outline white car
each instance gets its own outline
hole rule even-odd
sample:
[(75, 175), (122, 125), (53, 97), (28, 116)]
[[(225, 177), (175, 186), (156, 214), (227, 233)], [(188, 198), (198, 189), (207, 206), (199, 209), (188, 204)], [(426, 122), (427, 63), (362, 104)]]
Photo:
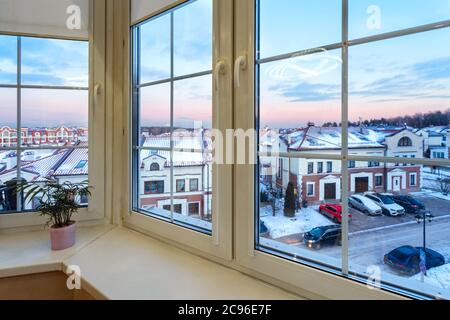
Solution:
[(349, 203), (350, 207), (354, 208), (362, 212), (372, 216), (377, 216), (382, 215), (382, 208), (373, 201), (369, 199), (366, 197), (359, 195), (354, 195), (350, 197), (349, 198)]
[(379, 206), (383, 209), (383, 213), (387, 215), (394, 216), (394, 217), (404, 215), (405, 213), (405, 209), (399, 205), (395, 203), (391, 197), (387, 195), (383, 194), (374, 193), (372, 194), (367, 194), (364, 196), (373, 201)]

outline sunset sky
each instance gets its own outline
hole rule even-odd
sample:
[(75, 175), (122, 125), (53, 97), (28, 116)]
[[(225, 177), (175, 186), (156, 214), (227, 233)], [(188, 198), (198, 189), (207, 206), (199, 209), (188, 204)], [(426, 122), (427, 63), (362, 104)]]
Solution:
[[(389, 40), (350, 47), (350, 120), (378, 118), (449, 109), (450, 105), (450, 28)], [(302, 126), (311, 121), (318, 125), (330, 121), (340, 122), (341, 72), (341, 51), (337, 50), (261, 65), (261, 124), (277, 128)], [(260, 54), (262, 58), (339, 42), (341, 38), (341, 0), (312, 1), (308, 0), (261, 0), (261, 47)], [(87, 42), (23, 38), (22, 52), (23, 56), (22, 83), (87, 87), (88, 73), (88, 47)], [(450, 19), (450, 0), (350, 0), (350, 39), (358, 38), (429, 23)], [(174, 76), (210, 70), (212, 66), (211, 0), (200, 0), (175, 11), (174, 50)], [(22, 90), (23, 126), (87, 125), (87, 91), (44, 90)], [(141, 26), (142, 84), (170, 77), (170, 16), (165, 15)], [(174, 87), (174, 117), (176, 126), (192, 127), (194, 121), (203, 121), (205, 127), (211, 127), (212, 109), (212, 76), (203, 77), (177, 82)], [(141, 122), (143, 126), (168, 126), (170, 122), (170, 92), (168, 83), (142, 89)], [(16, 37), (0, 36), (0, 84), (14, 84), (16, 80)], [(16, 125), (16, 89), (0, 89), (0, 125)], [(373, 12), (367, 10), (374, 4), (380, 9), (380, 28), (369, 28), (367, 22)]]

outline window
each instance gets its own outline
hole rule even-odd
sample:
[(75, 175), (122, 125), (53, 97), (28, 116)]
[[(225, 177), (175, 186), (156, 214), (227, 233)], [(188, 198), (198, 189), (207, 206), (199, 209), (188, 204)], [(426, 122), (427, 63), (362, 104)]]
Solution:
[(157, 163), (152, 163), (150, 167), (150, 171), (160, 171), (160, 165)]
[(308, 174), (313, 174), (314, 172), (314, 164), (313, 162), (309, 162), (308, 165)]
[[(165, 201), (174, 202), (175, 193), (186, 192), (186, 182), (192, 174), (201, 176), (206, 185), (202, 188), (201, 206), (210, 210), (203, 215), (196, 215), (194, 219), (187, 220), (173, 213), (181, 213), (179, 206), (174, 206), (169, 220), (174, 223), (197, 229), (207, 228), (199, 231), (210, 233), (212, 228), (210, 223), (211, 209), (210, 203), (212, 195), (213, 171), (211, 141), (213, 120), (212, 91), (212, 62), (213, 58), (212, 43), (213, 22), (212, 17), (212, 0), (190, 1), (133, 26), (134, 54), (133, 86), (134, 90), (133, 107), (133, 150), (134, 165), (133, 186), (133, 210), (158, 217), (158, 212), (151, 209), (160, 199), (150, 199), (139, 192), (138, 186), (148, 173), (138, 169), (149, 156), (156, 154), (164, 161), (167, 169), (161, 172), (166, 181), (175, 181), (175, 187), (169, 182), (167, 186), (168, 192), (160, 195)], [(199, 191), (198, 182), (190, 182), (191, 191)], [(150, 171), (159, 171), (161, 167), (151, 164)], [(189, 200), (187, 195), (184, 201)]]
[(195, 192), (199, 191), (199, 183), (198, 179), (190, 179), (190, 192)]
[(164, 181), (149, 181), (145, 182), (145, 193), (148, 194), (164, 194)]
[(381, 175), (376, 175), (375, 178), (375, 186), (378, 187), (382, 187), (383, 185), (383, 176)]
[(309, 197), (313, 197), (315, 194), (315, 184), (313, 183), (307, 183), (307, 196)]
[[(261, 134), (270, 130), (280, 135), (279, 144), (283, 159), (289, 163), (289, 174), (277, 180), (275, 184), (280, 204), (274, 209), (260, 200), (261, 194), (239, 186), (255, 176), (254, 187), (258, 187), (262, 178), (259, 166), (236, 177), (237, 194), (253, 199), (238, 209), (255, 208), (255, 229), (263, 222), (269, 231), (263, 234), (256, 232), (252, 250), (238, 251), (249, 267), (286, 281), (292, 281), (292, 277), (283, 274), (292, 267), (269, 258), (273, 255), (299, 263), (299, 274), (308, 274), (303, 265), (320, 268), (343, 277), (367, 281), (373, 269), (382, 271), (380, 282), (383, 289), (425, 297), (450, 296), (450, 286), (432, 279), (448, 276), (448, 264), (432, 267), (423, 276), (416, 267), (411, 270), (412, 275), (399, 274), (400, 267), (391, 258), (400, 247), (410, 246), (416, 256), (424, 245), (445, 257), (449, 249), (443, 244), (449, 237), (435, 235), (433, 222), (423, 221), (418, 229), (415, 216), (424, 210), (437, 217), (448, 210), (435, 207), (435, 198), (439, 199), (441, 208), (450, 208), (446, 189), (450, 160), (440, 154), (442, 142), (436, 131), (448, 129), (450, 101), (449, 97), (450, 81), (439, 72), (449, 65), (450, 12), (443, 1), (411, 4), (404, 11), (389, 1), (378, 1), (375, 5), (369, 1), (329, 1), (323, 15), (316, 14), (318, 4), (302, 1), (280, 1), (259, 0), (249, 17), (255, 14), (254, 52), (238, 35), (248, 31), (241, 20), (237, 32), (237, 52), (252, 52), (249, 71), (255, 79), (236, 91), (236, 99), (244, 108), (249, 101), (244, 90), (254, 91), (253, 109), (249, 108), (245, 116), (252, 115)], [(303, 237), (334, 223), (342, 229), (342, 247), (336, 244), (315, 246), (315, 240)], [(337, 223), (325, 215), (323, 204), (338, 203), (342, 209), (342, 223)], [(318, 163), (317, 172), (322, 173), (324, 160), (329, 158), (326, 177), (314, 176), (314, 162)], [(252, 227), (242, 218), (237, 225), (242, 235)], [(266, 161), (263, 145), (257, 144), (258, 162)], [(370, 243), (362, 249), (360, 245), (365, 237), (371, 237)], [(368, 223), (361, 229), (354, 226), (361, 219)], [(237, 125), (245, 126), (249, 118), (241, 121), (237, 117)], [(352, 213), (352, 224), (348, 223), (346, 211)], [(391, 216), (390, 222), (382, 222), (382, 215)], [(294, 13), (302, 19), (290, 18)], [(273, 155), (275, 163), (281, 156)], [(379, 204), (374, 207), (371, 198)], [(352, 208), (348, 209), (349, 197)], [(247, 10), (244, 4), (239, 9)]]
[[(47, 38), (0, 35), (0, 182), (1, 198), (0, 213), (14, 213), (34, 210), (36, 204), (25, 202), (22, 194), (17, 197), (12, 193), (16, 181), (41, 181), (49, 178), (61, 182), (76, 182), (88, 180), (88, 127), (89, 103), (88, 98), (89, 58), (89, 41), (65, 40)], [(87, 199), (83, 199), (83, 204), (87, 204)]]
[(181, 192), (185, 192), (185, 181), (184, 179), (182, 180), (176, 180), (176, 192), (180, 193)]
[(316, 173), (320, 174), (323, 173), (323, 162), (318, 162), (318, 172)]
[(200, 204), (198, 203), (189, 203), (188, 208), (189, 206), (189, 215), (191, 216), (195, 215), (199, 215), (200, 213)]
[(327, 162), (327, 173), (332, 173), (333, 171), (333, 162), (329, 162), (331, 161)]

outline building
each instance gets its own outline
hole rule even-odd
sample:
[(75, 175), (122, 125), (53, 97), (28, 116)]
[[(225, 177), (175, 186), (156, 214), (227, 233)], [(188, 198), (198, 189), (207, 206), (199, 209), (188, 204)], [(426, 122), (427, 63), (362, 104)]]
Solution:
[(427, 127), (422, 129), (416, 132), (424, 137), (424, 149), (426, 157), (432, 159), (449, 159), (448, 134), (450, 126), (434, 126), (432, 127)]
[[(421, 166), (408, 164), (407, 158), (423, 158), (423, 138), (407, 128), (392, 132), (384, 130), (377, 131), (372, 129), (356, 127), (351, 127), (348, 134), (349, 152), (352, 155), (379, 157), (394, 157), (399, 158), (398, 163), (390, 163), (349, 161), (349, 193), (363, 193), (368, 191), (401, 193), (421, 190)], [(286, 189), (288, 182), (293, 182), (303, 200), (312, 203), (341, 199), (341, 161), (331, 159), (327, 160), (292, 159), (280, 158), (277, 170), (277, 185)], [(324, 128), (312, 126), (281, 135), (280, 152), (305, 152), (309, 154), (341, 154), (341, 128)]]
[[(178, 151), (160, 150), (170, 147), (170, 134), (145, 137), (144, 147), (156, 149), (141, 151), (139, 173), (140, 177), (139, 190), (139, 207), (151, 212), (153, 208), (170, 212), (172, 203), (171, 196), (173, 192), (173, 202), (174, 212), (189, 217), (199, 218), (210, 221), (212, 209), (211, 205), (212, 187), (212, 153), (201, 150), (210, 150), (210, 139), (198, 133), (174, 135), (174, 148)], [(173, 174), (171, 170), (171, 162), (173, 162)]]

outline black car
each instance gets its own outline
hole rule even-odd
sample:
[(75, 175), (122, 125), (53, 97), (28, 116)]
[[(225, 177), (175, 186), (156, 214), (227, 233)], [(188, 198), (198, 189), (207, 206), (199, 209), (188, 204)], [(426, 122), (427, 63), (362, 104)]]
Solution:
[(394, 196), (391, 196), (392, 200), (404, 208), (405, 208), (406, 213), (413, 214), (417, 214), (426, 209), (425, 205), (421, 202), (408, 195), (398, 195)]
[(314, 228), (314, 229), (304, 234), (304, 238), (303, 239), (304, 243), (308, 248), (319, 249), (321, 248), (322, 244), (328, 243), (329, 244), (336, 244), (341, 245), (342, 237), (342, 231), (341, 226), (337, 225), (333, 225), (329, 226), (326, 226)]
[[(406, 246), (402, 246), (392, 251), (384, 256), (384, 260), (385, 264), (389, 266), (395, 270), (401, 273), (409, 275), (414, 275), (420, 272), (420, 252), (424, 249), (419, 247)], [(430, 249), (425, 249), (426, 255), (426, 266), (427, 270), (444, 265), (445, 263), (445, 258), (440, 254)]]

